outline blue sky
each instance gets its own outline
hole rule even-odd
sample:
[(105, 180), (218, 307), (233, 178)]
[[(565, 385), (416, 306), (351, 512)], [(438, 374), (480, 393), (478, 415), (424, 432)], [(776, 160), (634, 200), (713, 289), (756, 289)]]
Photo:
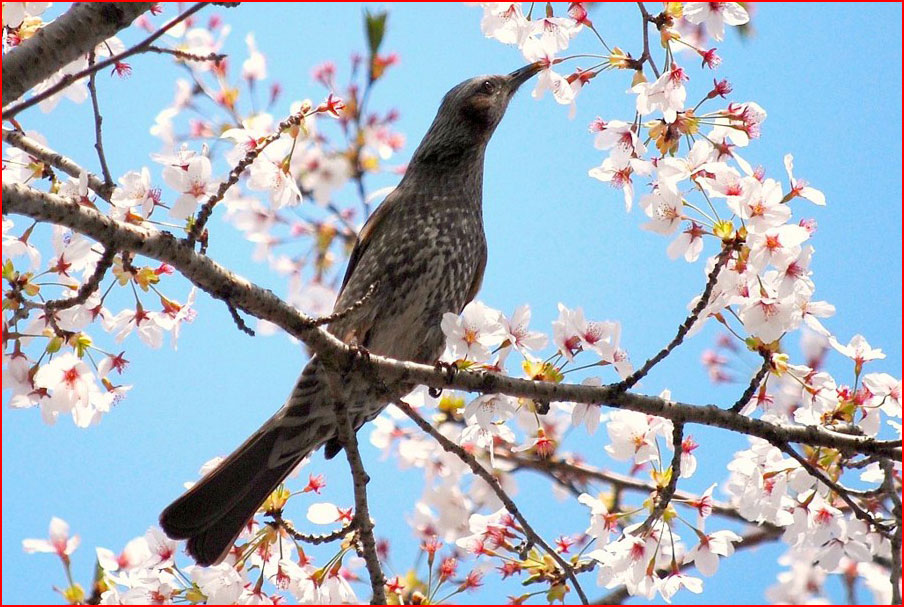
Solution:
[[(3, 410), (3, 603), (58, 601), (50, 586), (65, 583), (59, 566), (50, 555), (24, 556), (21, 539), (44, 536), (51, 516), (64, 517), (83, 540), (73, 562), (76, 579), (89, 583), (95, 545), (120, 550), (129, 539), (142, 534), (206, 459), (229, 451), (282, 403), (305, 359), (302, 350), (283, 337), (248, 337), (234, 329), (224, 305), (201, 295), (196, 322), (183, 330), (179, 349), (148, 350), (129, 338), (131, 395), (97, 426), (82, 431), (64, 419), (53, 428), (43, 424), (37, 411)], [(794, 153), (796, 174), (825, 192), (829, 206), (805, 208), (819, 223), (812, 268), (819, 298), (834, 303), (838, 313), (825, 323), (844, 343), (857, 332), (888, 354), (874, 369), (901, 376), (901, 4), (758, 4), (753, 38), (742, 42), (731, 31), (719, 48), (724, 61), (716, 75), (733, 81), (735, 101), (755, 100), (769, 112), (761, 137), (745, 151), (745, 159), (783, 180), (782, 155)], [(624, 74), (602, 74), (581, 95), (574, 120), (548, 97), (537, 103), (524, 91), (516, 97), (488, 149), (483, 200), (490, 259), (479, 299), (509, 314), (519, 303), (531, 303), (535, 327), (548, 332), (559, 302), (584, 308), (588, 318), (621, 320), (624, 345), (638, 363), (669, 340), (703, 281), (703, 266), (666, 258), (667, 239), (637, 229), (642, 216), (624, 212), (621, 193), (587, 177), (587, 170), (602, 160), (585, 128), (594, 117), (631, 119), (633, 112)], [(458, 4), (391, 4), (385, 50), (398, 52), (401, 60), (374, 92), (371, 108), (399, 108), (399, 129), (409, 137), (401, 158), (407, 158), (432, 119), (441, 96), (455, 83), (479, 73), (509, 72), (523, 62), (517, 52), (481, 35), (479, 9)], [(312, 66), (331, 58), (343, 69), (350, 51), (364, 49), (360, 4), (246, 4), (231, 10), (215, 8), (233, 28), (225, 49), (238, 62), (245, 56), (244, 33), (254, 31), (272, 77), (282, 83), (286, 99), (321, 96), (309, 76)], [(163, 57), (135, 57), (130, 80), (98, 79), (107, 153), (114, 176), (148, 164), (159, 143), (147, 133), (156, 113), (170, 102), (179, 70)], [(381, 462), (361, 431), (378, 535), (391, 538), (398, 551), (393, 560), (401, 570), (413, 561), (412, 534), (404, 522), (422, 488), (417, 473), (399, 471), (393, 461)], [(743, 386), (710, 386), (698, 360), (715, 336), (711, 328), (694, 338), (646, 379), (642, 389), (653, 394), (666, 387), (685, 402), (733, 403)], [(762, 547), (726, 561), (701, 598), (684, 592), (677, 601), (759, 602), (778, 570), (776, 547)], [(22, 124), (45, 133), (51, 146), (96, 169), (89, 106), (63, 101), (55, 113), (46, 116), (34, 109), (20, 116)], [(583, 530), (587, 510), (572, 503), (556, 504), (546, 484), (524, 475), (516, 500), (547, 537)], [(285, 292), (279, 276), (249, 259), (252, 247), (216, 213), (211, 257), (277, 292)], [(741, 437), (694, 427), (701, 469), (681, 487), (697, 491), (725, 478), (725, 462), (746, 443)], [(609, 42), (639, 52), (639, 21), (633, 5), (599, 6), (590, 15)], [(344, 458), (325, 463), (319, 455), (312, 467), (327, 475), (326, 499), (351, 504)], [(602, 463), (602, 431), (592, 440), (574, 438), (591, 460)], [(480, 596), (502, 599), (520, 586), (491, 583)], [(691, 90), (703, 91), (710, 75), (692, 68)], [(846, 361), (830, 356), (829, 369), (845, 379)], [(125, 34), (127, 44), (141, 34)]]

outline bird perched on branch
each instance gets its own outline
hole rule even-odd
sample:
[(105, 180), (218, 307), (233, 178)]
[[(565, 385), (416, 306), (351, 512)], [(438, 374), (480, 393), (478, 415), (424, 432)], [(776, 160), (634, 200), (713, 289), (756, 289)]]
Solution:
[[(531, 64), (507, 75), (481, 76), (461, 82), (444, 96), (436, 117), (413, 156), (401, 182), (366, 222), (353, 250), (334, 310), (341, 314), (327, 329), (341, 340), (380, 355), (423, 363), (433, 363), (443, 351), (444, 339), (440, 324), (444, 312), (460, 313), (481, 286), (487, 254), (482, 218), (482, 188), (485, 148), (516, 90), (539, 70), (539, 64)], [(338, 398), (345, 403), (355, 430), (378, 415), (387, 404), (407, 393), (413, 386), (388, 386), (351, 372), (337, 380), (337, 373), (315, 355), (307, 364), (285, 404), (268, 421), (212, 471), (161, 513), (160, 526), (172, 539), (188, 539), (187, 550), (202, 566), (220, 562), (257, 509), (304, 457), (325, 444), (328, 459), (340, 451), (335, 403)]]

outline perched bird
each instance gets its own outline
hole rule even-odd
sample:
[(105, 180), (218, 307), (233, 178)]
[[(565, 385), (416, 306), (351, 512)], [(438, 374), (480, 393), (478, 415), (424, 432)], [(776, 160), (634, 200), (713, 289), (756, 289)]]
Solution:
[[(440, 324), (444, 312), (458, 313), (474, 298), (481, 284), (487, 256), (482, 217), (482, 188), (485, 148), (516, 90), (540, 69), (538, 64), (530, 64), (508, 75), (479, 76), (460, 83), (444, 96), (436, 117), (413, 156), (401, 182), (363, 225), (350, 258), (334, 311), (348, 311), (327, 328), (341, 340), (379, 355), (425, 363), (435, 362), (445, 346)], [(352, 373), (335, 382), (335, 375), (314, 355), (307, 364), (285, 404), (223, 462), (162, 512), (159, 524), (172, 539), (188, 539), (187, 550), (203, 566), (221, 561), (256, 510), (304, 457), (325, 444), (328, 459), (340, 451), (334, 403), (338, 397), (345, 403), (356, 430), (413, 387), (377, 385), (371, 380)]]

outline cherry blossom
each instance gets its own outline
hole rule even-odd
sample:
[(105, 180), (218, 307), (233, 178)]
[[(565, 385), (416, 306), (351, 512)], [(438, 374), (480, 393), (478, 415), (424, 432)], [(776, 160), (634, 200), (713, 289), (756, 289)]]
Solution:
[(826, 203), (825, 196), (821, 191), (811, 187), (803, 180), (795, 179), (793, 175), (793, 156), (787, 153), (784, 157), (784, 163), (792, 189), (789, 195), (791, 198), (799, 196), (808, 200), (820, 206), (825, 206)]
[(886, 373), (871, 373), (863, 376), (863, 384), (870, 392), (876, 405), (881, 407), (886, 414), (893, 417), (901, 417), (901, 381)]
[(185, 164), (176, 166), (171, 165), (166, 167), (163, 172), (163, 178), (168, 186), (181, 193), (169, 211), (169, 215), (177, 219), (186, 219), (195, 212), (200, 202), (215, 192), (217, 185), (211, 179), (211, 162), (206, 156), (200, 155), (189, 158)]
[(264, 80), (267, 78), (266, 59), (264, 55), (258, 50), (253, 33), (249, 33), (245, 39), (249, 54), (248, 58), (242, 63), (242, 76), (245, 80), (256, 81)]
[(8, 27), (15, 28), (22, 24), (23, 20), (29, 17), (38, 17), (53, 3), (49, 2), (8, 2), (4, 4), (2, 14), (2, 24), (4, 28)]
[(523, 16), (520, 2), (509, 3), (500, 2), (496, 3), (483, 3), (484, 13), (480, 27), (486, 37), (493, 38), (505, 44), (521, 45), (532, 29), (531, 23)]
[(61, 558), (65, 560), (76, 550), (80, 542), (79, 535), (71, 536), (69, 526), (65, 521), (57, 517), (52, 517), (49, 526), (49, 539), (26, 539), (22, 541), (23, 548), (26, 552), (31, 553), (39, 552), (46, 553), (55, 553)]
[(141, 171), (129, 171), (117, 180), (121, 185), (115, 189), (111, 197), (111, 201), (116, 206), (134, 213), (140, 212), (140, 216), (149, 217), (155, 206), (160, 203), (160, 190), (152, 187), (150, 173), (147, 167), (142, 167)]
[(683, 15), (686, 20), (695, 24), (704, 24), (708, 34), (718, 41), (723, 40), (725, 24), (736, 26), (748, 23), (749, 16), (746, 10), (738, 2), (687, 2), (683, 8)]
[(447, 340), (447, 351), (453, 360), (471, 360), (477, 362), (485, 362), (489, 360), (491, 353), (490, 348), (501, 345), (508, 333), (502, 322), (502, 314), (488, 307), (480, 301), (473, 301), (465, 307), (460, 316), (450, 313), (444, 314), (441, 325)]
[(672, 64), (669, 70), (665, 71), (654, 83), (640, 82), (630, 89), (637, 94), (636, 107), (638, 112), (642, 115), (647, 115), (658, 109), (662, 112), (666, 123), (673, 123), (677, 118), (677, 111), (683, 111), (687, 93), (683, 84), (688, 78), (683, 69), (676, 64)]
[(513, 415), (517, 407), (517, 403), (513, 398), (503, 395), (494, 394), (480, 396), (473, 400), (465, 407), (464, 414), (467, 418), (473, 418), (476, 423), (484, 430), (490, 430), (496, 419), (499, 418), (505, 419)]
[(833, 336), (829, 337), (829, 344), (837, 351), (855, 362), (855, 372), (859, 374), (864, 364), (871, 361), (884, 359), (885, 355), (880, 348), (872, 348), (863, 336), (858, 334), (852, 337), (847, 345), (843, 345)]
[(617, 410), (611, 413), (606, 429), (611, 442), (605, 448), (606, 452), (618, 460), (633, 460), (635, 464), (642, 464), (648, 462), (660, 462), (659, 450), (656, 444), (657, 438), (671, 439), (671, 422), (665, 419), (626, 410)]

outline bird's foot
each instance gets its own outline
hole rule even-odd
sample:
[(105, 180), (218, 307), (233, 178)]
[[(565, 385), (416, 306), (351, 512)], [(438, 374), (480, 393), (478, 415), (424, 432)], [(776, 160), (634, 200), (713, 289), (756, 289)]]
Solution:
[(350, 344), (349, 347), (352, 353), (352, 356), (349, 360), (348, 369), (345, 371), (350, 371), (360, 363), (366, 364), (370, 362), (371, 356), (370, 352), (365, 347), (358, 344)]
[[(453, 363), (437, 360), (434, 365), (434, 368), (438, 371), (444, 371), (446, 375), (446, 381), (451, 382), (459, 368)], [(438, 398), (441, 394), (442, 388), (430, 387), (428, 390), (429, 395), (434, 398)]]
[(534, 400), (534, 407), (536, 411), (539, 415), (545, 415), (549, 413), (550, 407), (550, 402), (544, 401)]

